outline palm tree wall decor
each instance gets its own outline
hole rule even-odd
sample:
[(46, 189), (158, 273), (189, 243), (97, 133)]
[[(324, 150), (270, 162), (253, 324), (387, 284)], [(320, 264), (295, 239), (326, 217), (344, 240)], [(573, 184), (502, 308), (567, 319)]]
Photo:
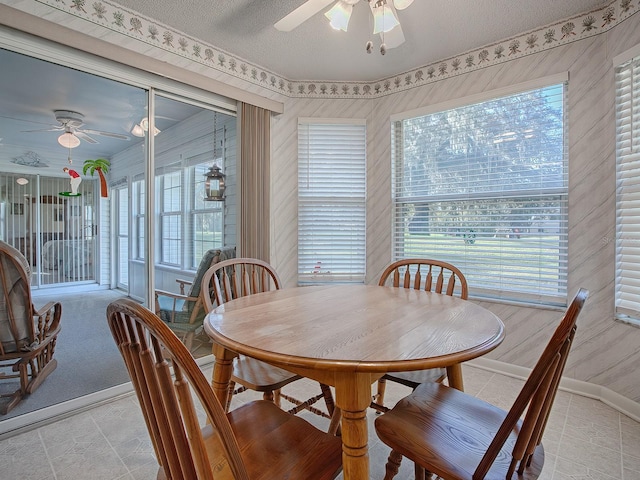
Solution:
[(87, 175), (87, 170), (91, 176), (94, 176), (94, 173), (97, 172), (100, 179), (100, 185), (101, 197), (106, 198), (108, 197), (108, 192), (106, 179), (104, 174), (108, 173), (110, 167), (110, 163), (107, 159), (99, 158), (94, 160), (90, 159), (84, 161), (83, 168), (83, 174)]

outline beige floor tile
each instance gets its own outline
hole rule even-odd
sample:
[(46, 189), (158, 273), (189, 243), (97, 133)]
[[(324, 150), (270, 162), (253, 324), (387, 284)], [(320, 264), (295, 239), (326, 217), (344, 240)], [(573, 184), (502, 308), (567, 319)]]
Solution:
[(623, 468), (625, 472), (624, 480), (629, 480), (629, 477), (635, 479), (640, 477), (640, 451), (636, 450), (633, 455), (629, 454), (623, 454)]
[(618, 451), (621, 451), (621, 433), (618, 424), (608, 425), (600, 424), (581, 418), (570, 417), (567, 417), (564, 434), (595, 445)]
[(615, 450), (599, 446), (572, 436), (567, 435), (563, 435), (558, 449), (556, 465), (556, 472), (565, 472), (560, 467), (565, 461), (569, 461), (573, 464), (582, 466), (593, 475), (596, 471), (618, 479), (622, 479), (622, 455), (619, 449)]
[(55, 478), (54, 469), (50, 462), (38, 431), (31, 431), (10, 438), (0, 442), (0, 478), (13, 479), (36, 480), (49, 480)]
[(573, 395), (569, 406), (568, 415), (575, 419), (583, 419), (598, 425), (613, 425), (620, 423), (620, 413), (602, 402), (598, 400), (578, 395)]
[(496, 375), (475, 395), (479, 398), (501, 408), (506, 410), (510, 409), (524, 384), (524, 380), (508, 377), (501, 375)]
[(621, 439), (623, 453), (640, 457), (640, 423), (636, 422), (621, 422), (622, 441)]
[[(47, 426), (0, 441), (1, 478), (16, 478), (28, 480), (80, 480), (86, 478), (101, 480), (151, 480), (156, 478), (157, 468), (150, 439), (135, 395), (131, 395)], [(640, 480), (640, 424), (598, 401), (559, 391), (543, 441), (546, 454), (545, 466), (539, 480)], [(510, 408), (524, 381), (475, 368), (464, 366), (465, 390), (506, 409)], [(376, 436), (373, 424), (377, 414), (372, 410), (368, 412), (371, 479), (382, 479), (389, 450)], [(300, 398), (320, 391), (317, 382), (303, 379), (285, 387), (284, 391)], [(410, 393), (409, 388), (389, 382), (385, 404), (389, 406)], [(413, 480), (413, 463), (405, 459), (395, 480)], [(261, 393), (245, 392), (234, 397), (232, 407), (262, 397)], [(327, 429), (328, 420), (303, 411), (300, 415), (321, 429)], [(212, 368), (205, 369), (206, 378), (211, 378)], [(325, 410), (322, 399), (316, 406)]]

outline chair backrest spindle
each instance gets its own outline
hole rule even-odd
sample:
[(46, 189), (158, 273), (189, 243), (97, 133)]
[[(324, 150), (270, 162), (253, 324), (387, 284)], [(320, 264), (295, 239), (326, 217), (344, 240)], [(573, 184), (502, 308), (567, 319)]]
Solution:
[(270, 290), (274, 288), (278, 290), (281, 286), (281, 282), (275, 270), (267, 263), (259, 259), (247, 258), (235, 258), (215, 264), (204, 273), (203, 280), (202, 299), (206, 310), (211, 311), (214, 307), (240, 297)]
[(458, 268), (446, 262), (436, 260), (415, 258), (413, 259), (405, 259), (394, 262), (387, 267), (380, 278), (379, 285), (383, 286), (389, 284), (394, 287), (410, 288), (452, 296), (458, 292), (461, 299), (468, 299), (468, 287), (465, 277)]

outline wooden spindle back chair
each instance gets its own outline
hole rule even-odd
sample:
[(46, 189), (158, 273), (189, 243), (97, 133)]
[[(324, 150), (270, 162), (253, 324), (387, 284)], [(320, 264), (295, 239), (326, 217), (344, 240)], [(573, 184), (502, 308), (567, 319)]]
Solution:
[[(463, 299), (468, 299), (468, 287), (466, 279), (460, 270), (450, 263), (431, 259), (414, 258), (400, 260), (392, 263), (385, 269), (380, 278), (378, 285), (396, 287), (409, 288), (453, 296), (458, 296)], [(386, 381), (390, 381), (404, 385), (413, 389), (422, 383), (429, 382), (442, 382), (446, 377), (446, 370), (442, 368), (435, 368), (426, 370), (403, 372), (393, 372), (386, 374), (378, 381), (377, 391), (370, 406), (380, 413), (389, 410), (384, 405), (384, 400)]]
[(446, 480), (531, 480), (539, 477), (544, 461), (544, 450), (541, 442), (577, 327), (576, 322), (589, 293), (581, 288), (577, 293), (509, 411), (505, 411), (473, 396), (438, 383), (422, 384), (389, 411), (376, 419), (375, 426), (379, 438), (392, 449), (387, 468), (385, 480), (390, 480), (397, 472), (402, 456), (409, 458), (419, 467)]
[(251, 480), (281, 478), (302, 478), (330, 480), (336, 477), (341, 469), (341, 442), (339, 438), (322, 432), (301, 418), (286, 413), (272, 403), (261, 400), (249, 402), (227, 414), (191, 354), (180, 340), (158, 316), (131, 299), (118, 299), (107, 307), (107, 319), (115, 341), (121, 353), (135, 389), (159, 463), (158, 479), (187, 480), (203, 480), (224, 479)]
[[(323, 417), (332, 418), (335, 406), (329, 385), (320, 384), (320, 393), (304, 400), (282, 393), (280, 388), (301, 378), (300, 376), (249, 357), (241, 355), (234, 360), (233, 372), (230, 385), (228, 410), (233, 395), (248, 389), (265, 393), (263, 398), (274, 401), (280, 407), (282, 397), (294, 405), (288, 412), (297, 413), (305, 409)], [(202, 292), (205, 309), (210, 312), (215, 306), (221, 305), (231, 300), (253, 294), (281, 288), (281, 280), (271, 265), (261, 260), (252, 258), (235, 258), (215, 264), (204, 274)], [(313, 406), (320, 399), (324, 399), (327, 413)], [(240, 388), (235, 388), (235, 384), (241, 384)]]

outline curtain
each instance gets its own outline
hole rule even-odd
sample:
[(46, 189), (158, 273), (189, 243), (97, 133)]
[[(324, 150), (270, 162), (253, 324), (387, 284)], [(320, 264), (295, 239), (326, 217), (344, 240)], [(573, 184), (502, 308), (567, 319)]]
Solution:
[(241, 199), (239, 213), (240, 228), (238, 246), (240, 255), (269, 261), (270, 253), (270, 111), (262, 108), (242, 103), (240, 112), (241, 146), (239, 177)]

